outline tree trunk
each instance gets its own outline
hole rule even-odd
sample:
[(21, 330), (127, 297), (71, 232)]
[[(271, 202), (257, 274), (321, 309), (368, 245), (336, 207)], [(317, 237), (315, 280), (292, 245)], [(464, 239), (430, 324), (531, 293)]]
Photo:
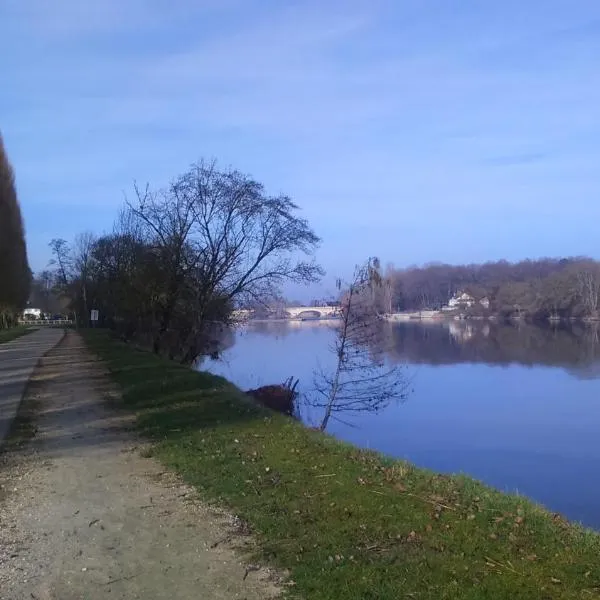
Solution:
[(344, 362), (345, 350), (348, 333), (348, 327), (352, 305), (352, 301), (354, 290), (351, 288), (349, 292), (348, 303), (344, 312), (343, 327), (340, 336), (340, 347), (338, 351), (336, 371), (333, 380), (325, 413), (319, 428), (323, 432), (327, 426), (330, 419), (339, 389), (339, 384), (342, 366)]

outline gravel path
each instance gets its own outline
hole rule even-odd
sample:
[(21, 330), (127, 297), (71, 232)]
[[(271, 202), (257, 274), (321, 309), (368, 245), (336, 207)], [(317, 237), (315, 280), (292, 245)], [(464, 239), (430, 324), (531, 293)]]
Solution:
[[(0, 458), (0, 595), (3, 600), (173, 599), (267, 599), (277, 596), (279, 588), (275, 576), (264, 569), (244, 564), (241, 558), (251, 540), (236, 534), (236, 519), (203, 505), (191, 490), (153, 460), (142, 457), (144, 445), (134, 435), (126, 418), (108, 408), (107, 397), (112, 392), (107, 379), (76, 333), (71, 333), (41, 361), (26, 394), (20, 415), (21, 433), (34, 426), (36, 436), (26, 441), (13, 438)], [(232, 536), (238, 542), (222, 542)]]

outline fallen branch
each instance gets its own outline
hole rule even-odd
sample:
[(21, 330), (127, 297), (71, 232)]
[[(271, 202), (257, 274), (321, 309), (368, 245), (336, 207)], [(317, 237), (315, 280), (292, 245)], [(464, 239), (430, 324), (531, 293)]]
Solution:
[(433, 501), (415, 494), (408, 492), (403, 492), (407, 495), (418, 499), (422, 501), (426, 502), (435, 506), (440, 506), (449, 510), (455, 511), (457, 510), (453, 507), (443, 504), (439, 502)]
[(112, 584), (117, 582), (130, 580), (140, 575), (143, 572), (139, 572), (132, 575), (113, 579), (100, 585), (104, 585), (104, 586)]

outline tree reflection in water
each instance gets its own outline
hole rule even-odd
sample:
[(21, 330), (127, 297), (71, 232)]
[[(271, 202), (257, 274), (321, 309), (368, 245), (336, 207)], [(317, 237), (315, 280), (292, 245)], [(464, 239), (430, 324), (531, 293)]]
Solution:
[(481, 363), (503, 365), (517, 364), (529, 366), (539, 365), (561, 367), (581, 378), (600, 377), (600, 323), (564, 323), (548, 325), (537, 325), (521, 322), (506, 323), (470, 320), (466, 321), (381, 323), (391, 341), (387, 346), (389, 360), (419, 364), (439, 365), (462, 363)]
[[(507, 323), (488, 320), (464, 320), (424, 321), (393, 323), (379, 320), (375, 326), (381, 328), (381, 335), (370, 337), (379, 341), (370, 349), (374, 360), (381, 360), (383, 354), (392, 363), (447, 365), (462, 363), (484, 363), (492, 365), (504, 365), (517, 364), (528, 366), (540, 365), (564, 368), (577, 377), (586, 379), (600, 377), (600, 323), (579, 323), (533, 324), (522, 322)], [(323, 331), (337, 326), (335, 321), (280, 321), (250, 322), (239, 327), (236, 331), (224, 327), (216, 336), (211, 352), (219, 354), (232, 347), (237, 337), (251, 334), (285, 338), (310, 331), (315, 333), (315, 344), (322, 343), (321, 335)], [(202, 367), (207, 362), (200, 362), (197, 366)]]

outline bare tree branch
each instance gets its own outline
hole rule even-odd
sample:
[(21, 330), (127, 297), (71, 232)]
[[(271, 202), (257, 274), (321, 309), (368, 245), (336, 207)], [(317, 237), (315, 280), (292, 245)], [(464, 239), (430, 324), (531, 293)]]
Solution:
[(311, 256), (320, 241), (306, 221), (297, 215), (298, 207), (286, 196), (269, 196), (260, 183), (234, 170), (221, 170), (214, 161), (195, 164), (187, 172), (173, 180), (166, 188), (157, 190), (135, 186), (135, 198), (127, 202), (114, 234), (95, 241), (90, 252), (79, 249), (74, 262), (65, 242), (54, 240), (53, 247), (58, 276), (65, 284), (76, 278), (80, 283), (77, 305), (87, 312), (92, 302), (101, 311), (107, 323), (127, 331), (127, 336), (138, 335), (150, 336), (154, 351), (178, 356), (186, 361), (194, 360), (203, 347), (203, 341), (214, 321), (225, 322), (234, 307), (252, 299), (266, 301), (277, 296), (281, 285), (284, 281), (309, 282), (317, 280), (323, 272)]
[(314, 375), (314, 389), (309, 398), (309, 404), (324, 410), (319, 429), (324, 430), (334, 414), (377, 411), (388, 405), (392, 400), (405, 398), (407, 384), (399, 368), (387, 366), (383, 357), (381, 332), (378, 327), (378, 291), (384, 281), (379, 272), (379, 261), (370, 259), (366, 264), (356, 268), (353, 280), (345, 288), (342, 301), (342, 316), (331, 350), (337, 360), (333, 374), (321, 369)]

